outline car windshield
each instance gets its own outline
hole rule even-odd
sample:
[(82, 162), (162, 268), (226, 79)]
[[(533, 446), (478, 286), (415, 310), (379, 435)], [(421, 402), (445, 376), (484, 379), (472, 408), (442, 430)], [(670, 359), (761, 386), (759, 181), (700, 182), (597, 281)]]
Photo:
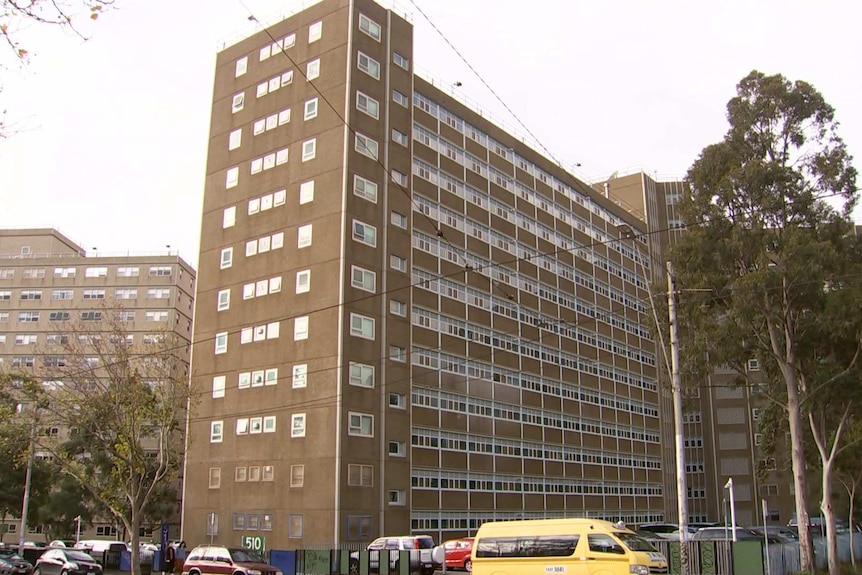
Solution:
[(89, 554), (77, 551), (66, 551), (65, 554), (68, 559), (74, 561), (87, 561), (92, 562), (95, 560)]
[(613, 534), (623, 542), (630, 550), (635, 551), (655, 552), (657, 551), (655, 547), (647, 541), (636, 534), (624, 532), (614, 532)]
[(258, 554), (252, 550), (248, 549), (243, 549), (233, 548), (229, 550), (231, 557), (234, 562), (244, 562), (265, 563), (265, 560)]
[(0, 558), (9, 560), (18, 561), (23, 560), (20, 556), (11, 549), (0, 549)]
[(420, 537), (416, 539), (419, 549), (434, 549), (434, 542), (432, 538), (428, 537)]

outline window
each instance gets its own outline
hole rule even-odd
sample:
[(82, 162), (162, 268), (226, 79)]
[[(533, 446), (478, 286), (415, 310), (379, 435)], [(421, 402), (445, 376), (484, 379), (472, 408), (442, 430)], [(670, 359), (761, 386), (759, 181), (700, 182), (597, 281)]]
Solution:
[(379, 42), (381, 38), (381, 26), (364, 15), (360, 13), (359, 20), (359, 29), (366, 34)]
[(218, 296), (217, 311), (223, 311), (229, 309), (230, 305), (230, 289), (225, 289), (218, 292)]
[[(263, 422), (263, 417), (254, 417), (249, 420), (249, 434), (259, 434), (262, 432)], [(249, 468), (251, 481), (259, 481), (259, 467), (255, 467), (253, 468)], [(252, 469), (256, 469), (257, 476), (256, 478), (252, 478)]]
[(306, 78), (309, 81), (315, 79), (320, 76), (320, 59), (316, 59), (307, 63)]
[(376, 229), (375, 227), (357, 220), (353, 220), (353, 240), (363, 243), (372, 247), (376, 247)]
[(318, 98), (315, 97), (305, 102), (304, 107), (304, 120), (308, 120), (312, 119), (316, 117), (318, 113)]
[(407, 229), (408, 222), (406, 216), (396, 211), (391, 211), (391, 224), (402, 229)]
[(274, 433), (276, 430), (276, 416), (267, 416), (263, 418), (262, 429), (263, 433)]
[(351, 266), (351, 284), (353, 287), (374, 293), (376, 290), (376, 273), (372, 271), (356, 266)]
[(393, 52), (393, 62), (400, 67), (406, 70), (409, 70), (409, 60), (397, 52)]
[(223, 354), (227, 352), (228, 334), (227, 332), (221, 332), (216, 334), (215, 341), (215, 354)]
[[(22, 277), (25, 279), (40, 279), (45, 277), (45, 268), (25, 268), (22, 273)], [(22, 247), (22, 252), (25, 255), (29, 254), (29, 247), (27, 246)]]
[(376, 79), (379, 79), (380, 66), (378, 62), (360, 51), (358, 54), (358, 68), (372, 77)]
[[(72, 278), (76, 277), (76, 268), (72, 267), (73, 268), (54, 268), (54, 277), (65, 278)], [(0, 274), (0, 279), (3, 279), (4, 275)], [(0, 270), (1, 273), (4, 270)]]
[(290, 488), (296, 488), (303, 487), (304, 481), (304, 465), (300, 464), (295, 465), (290, 465)]
[(206, 529), (206, 536), (217, 536), (219, 533), (219, 513), (212, 512), (207, 514), (206, 521), (207, 528)]
[(390, 345), (389, 350), (389, 356), (392, 361), (401, 362), (406, 362), (406, 348), (398, 346)]
[(388, 444), (388, 455), (396, 457), (406, 457), (406, 446), (405, 442), (389, 441)]
[(390, 302), (390, 312), (394, 315), (402, 317), (406, 317), (407, 313), (407, 303), (392, 299)]
[(361, 338), (373, 340), (375, 336), (375, 319), (355, 313), (350, 313), (350, 335)]
[(231, 206), (224, 209), (223, 214), (223, 230), (234, 226), (236, 222), (236, 206)]
[(29, 356), (14, 356), (12, 359), (12, 367), (35, 367), (35, 357)]
[(264, 96), (268, 93), (268, 82), (264, 82), (258, 85), (256, 91), (256, 98), (260, 98)]
[(408, 136), (405, 134), (393, 128), (392, 133), (392, 140), (398, 144), (407, 147), (408, 145)]
[(373, 483), (374, 469), (372, 465), (348, 464), (348, 486), (367, 487), (373, 487)]
[(322, 34), (322, 23), (323, 22), (319, 21), (314, 23), (309, 26), (309, 32), (308, 43), (310, 44), (320, 39)]
[[(20, 294), (20, 300), (42, 300), (42, 294), (41, 290), (22, 290)], [(100, 292), (102, 297), (98, 299), (104, 299), (104, 290), (85, 290), (84, 295), (84, 299), (95, 299), (95, 297), (88, 297), (88, 291), (92, 295)]]
[[(59, 311), (55, 312), (49, 312), (49, 321), (68, 321), (70, 318), (70, 312), (66, 311)], [(8, 318), (8, 313), (7, 316)]]
[(355, 195), (371, 202), (376, 203), (377, 199), (378, 188), (377, 184), (359, 175), (354, 175), (354, 193)]
[(312, 243), (312, 224), (308, 224), (298, 227), (298, 233), (297, 248), (299, 249), (310, 246)]
[(212, 398), (219, 398), (224, 397), (225, 393), (226, 376), (213, 376), (212, 393)]
[(152, 299), (169, 299), (171, 290), (168, 288), (153, 288), (147, 290), (147, 298)]
[(378, 143), (374, 140), (360, 133), (356, 133), (355, 140), (355, 150), (360, 153), (376, 161), (378, 157)]
[[(251, 161), (250, 166), (250, 173), (255, 174), (260, 172), (264, 169), (263, 166), (263, 158), (258, 158)], [(274, 166), (274, 156), (272, 159), (272, 163)]]
[(303, 515), (299, 514), (289, 514), (288, 519), (288, 538), (303, 538)]
[(265, 370), (264, 381), (264, 385), (276, 385), (278, 382), (278, 368), (270, 368)]
[(235, 150), (241, 146), (242, 128), (230, 132), (229, 137), (229, 151)]
[(349, 367), (349, 384), (355, 386), (369, 388), (374, 388), (375, 384), (375, 366), (353, 362), (350, 362)]
[[(5, 291), (0, 291), (0, 301), (7, 301), (11, 300), (11, 296), (12, 292), (7, 290), (3, 290)], [(60, 290), (54, 290), (56, 292), (55, 293)], [(51, 298), (54, 299), (60, 299), (58, 298)]]
[(139, 277), (139, 267), (118, 267), (116, 271), (116, 277)]
[(280, 322), (271, 322), (266, 325), (266, 339), (277, 339), (280, 334)]
[(235, 482), (243, 482), (247, 481), (248, 469), (244, 466), (242, 467), (235, 467)]
[[(288, 148), (283, 148), (285, 149), (278, 150), (275, 155), (275, 165), (282, 165), (288, 162), (288, 158), (289, 150)], [(270, 198), (271, 203), (271, 195)]]
[(224, 269), (232, 267), (232, 263), (233, 247), (221, 249), (220, 265), (220, 269)]
[(278, 113), (277, 122), (278, 126), (280, 126), (289, 123), (291, 118), (291, 111), (288, 107), (288, 109), (283, 110)]
[[(18, 321), (24, 323), (34, 323), (39, 321), (40, 313), (35, 311), (26, 311), (24, 312), (19, 312), (18, 317)], [(85, 319), (84, 314), (87, 313), (97, 313), (95, 312), (82, 312), (82, 319)]]
[(238, 418), (236, 422), (236, 435), (247, 435), (249, 432), (249, 418)]
[[(232, 520), (232, 528), (235, 530), (246, 530), (246, 516), (241, 513), (234, 513)], [(245, 481), (245, 474), (243, 477), (243, 481)]]
[(235, 73), (235, 77), (239, 77), (243, 75), (247, 72), (248, 64), (248, 56), (243, 56), (245, 57), (239, 58), (236, 62)]
[(305, 437), (306, 433), (306, 416), (305, 412), (300, 414), (295, 414), (291, 415), (291, 438), (298, 438)]
[(310, 270), (305, 270), (297, 272), (296, 277), (296, 294), (306, 293), (310, 291)]
[(410, 107), (409, 106), (409, 98), (404, 94), (396, 90), (393, 90), (392, 98), (394, 102), (406, 108)]
[[(266, 465), (262, 467), (262, 481), (274, 481), (274, 466), (270, 465)], [(270, 518), (270, 530), (271, 528), (271, 515)], [(265, 428), (265, 432), (267, 432), (266, 427)]]
[(299, 203), (300, 205), (312, 202), (314, 197), (314, 182), (312, 179), (311, 181), (305, 182), (300, 185), (299, 194)]
[(389, 505), (393, 505), (402, 506), (406, 504), (406, 494), (405, 490), (388, 490), (388, 501)]
[(223, 421), (211, 421), (211, 426), (210, 443), (221, 443), (223, 439)]
[(232, 99), (232, 105), (231, 107), (232, 113), (236, 113), (240, 111), (244, 108), (244, 92), (240, 92), (242, 93), (235, 94)]
[[(15, 269), (13, 268), (0, 268), (0, 279), (14, 279)], [(55, 270), (55, 275), (57, 275), (56, 272), (57, 267)]]
[(405, 395), (396, 393), (390, 393), (388, 397), (388, 402), (389, 406), (394, 408), (401, 409), (406, 409), (407, 404)]
[(365, 437), (374, 437), (374, 416), (369, 414), (355, 413), (351, 412), (348, 414), (349, 422), (349, 435)]
[(149, 276), (157, 276), (168, 277), (172, 275), (172, 266), (151, 266), (149, 269)]
[(239, 167), (231, 167), (226, 172), (226, 188), (229, 189), (237, 186), (239, 177)]
[(356, 105), (357, 109), (374, 118), (375, 119), (379, 119), (379, 102), (375, 99), (357, 90), (356, 95)]
[(406, 258), (401, 257), (391, 253), (390, 258), (390, 268), (397, 271), (406, 272), (407, 270), (407, 262)]
[(221, 468), (213, 467), (209, 469), (209, 476), (208, 485), (209, 489), (219, 489), (221, 480)]
[(260, 49), (259, 56), (259, 61), (264, 61), (268, 59), (272, 54), (271, 45), (267, 44), (267, 45)]
[(761, 413), (761, 408), (753, 408), (752, 411), (752, 420), (754, 421), (758, 421), (760, 417)]
[(393, 169), (390, 173), (392, 181), (393, 181), (403, 187), (406, 187), (408, 184), (408, 175), (404, 174), (399, 171)]
[(168, 320), (169, 312), (166, 310), (160, 310), (156, 311), (145, 311), (145, 320), (155, 322), (163, 322)]
[(316, 138), (313, 138), (302, 143), (302, 162), (305, 162), (315, 158), (316, 154)]
[(85, 277), (90, 278), (94, 278), (107, 277), (107, 267), (89, 267), (85, 269)]
[(751, 372), (760, 370), (760, 364), (759, 359), (749, 359), (747, 363), (747, 371)]
[(309, 320), (308, 316), (303, 316), (295, 318), (294, 323), (294, 340), (297, 341), (304, 340), (308, 338), (309, 325)]
[[(9, 312), (0, 312), (0, 323), (3, 323), (8, 322), (9, 316)], [(58, 312), (52, 312), (51, 316), (55, 313), (60, 313)], [(52, 318), (51, 318), (49, 315), (49, 319), (54, 319)], [(64, 312), (67, 313), (68, 315), (68, 312)]]
[(271, 245), (273, 250), (279, 249), (283, 247), (284, 232), (279, 232), (271, 236)]
[(38, 339), (38, 335), (34, 334), (20, 334), (15, 336), (15, 345), (33, 345), (37, 343)]

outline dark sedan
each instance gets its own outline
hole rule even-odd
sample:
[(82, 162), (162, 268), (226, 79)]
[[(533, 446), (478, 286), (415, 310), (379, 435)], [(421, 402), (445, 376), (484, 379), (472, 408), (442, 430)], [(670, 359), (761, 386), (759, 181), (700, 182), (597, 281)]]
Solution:
[(102, 568), (91, 555), (81, 551), (62, 548), (51, 548), (46, 551), (37, 561), (34, 567), (34, 575), (102, 575)]
[(33, 565), (28, 561), (16, 554), (13, 548), (5, 547), (0, 549), (0, 575), (30, 575), (33, 571)]

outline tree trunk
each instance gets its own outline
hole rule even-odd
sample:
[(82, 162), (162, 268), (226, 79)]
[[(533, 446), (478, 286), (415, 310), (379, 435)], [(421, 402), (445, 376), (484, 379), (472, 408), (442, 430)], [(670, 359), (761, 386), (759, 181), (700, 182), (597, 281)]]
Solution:
[(0, 516), (0, 544), (3, 544), (5, 540), (6, 524), (5, 522), (6, 516), (5, 510)]
[(854, 510), (855, 506), (854, 503), (856, 488), (856, 483), (855, 480), (852, 487), (849, 491), (849, 512), (850, 534), (849, 536), (850, 544), (851, 563), (855, 571), (857, 566), (857, 562), (854, 544), (855, 542), (855, 529)]
[[(131, 522), (129, 529), (131, 553), (130, 568), (130, 575), (141, 575), (140, 556), (140, 527), (141, 523), (140, 514), (136, 509), (132, 508), (131, 513)], [(153, 570), (155, 571), (155, 565)]]
[(802, 572), (813, 573), (815, 566), (811, 536), (808, 528), (809, 524), (809, 515), (807, 505), (806, 479), (805, 475), (806, 465), (803, 444), (804, 439), (803, 432), (802, 417), (799, 407), (799, 398), (796, 375), (793, 371), (793, 367), (785, 364), (781, 366), (784, 374), (788, 397), (787, 402), (789, 424), (791, 440), (792, 469), (794, 482), (796, 514), (798, 527), (800, 550), (800, 567)]
[(838, 556), (836, 527), (833, 508), (832, 507), (832, 480), (833, 470), (832, 461), (830, 460), (823, 463), (822, 478), (822, 496), (820, 508), (823, 514), (824, 520), (826, 524), (826, 547), (829, 575), (840, 575), (840, 564)]

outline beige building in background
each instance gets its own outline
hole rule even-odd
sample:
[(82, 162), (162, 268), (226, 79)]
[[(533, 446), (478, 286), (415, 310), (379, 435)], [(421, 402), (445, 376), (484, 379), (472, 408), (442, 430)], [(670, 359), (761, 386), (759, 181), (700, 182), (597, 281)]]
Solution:
[(208, 541), (239, 545), (248, 536), (263, 537), (267, 549), (366, 542), (382, 534), (429, 533), (437, 540), (474, 533), (483, 520), (589, 515), (634, 523), (666, 519), (668, 501), (675, 501), (668, 398), (658, 388), (655, 346), (650, 336), (644, 266), (630, 240), (620, 241), (620, 224), (644, 231), (644, 223), (457, 99), (414, 73), (412, 24), (370, 0), (325, 0), (222, 50), (217, 56), (203, 213), (192, 383), (203, 400), (190, 418), (182, 535), (191, 544)]
[[(185, 352), (185, 362), (189, 360), (196, 275), (195, 270), (176, 254), (114, 255), (89, 252), (55, 229), (0, 229), (0, 372), (35, 372), (62, 368), (67, 360), (63, 354), (64, 325), (86, 325), (87, 321), (100, 322), (106, 306), (120, 305), (130, 345), (144, 344), (168, 330), (190, 346)], [(82, 538), (90, 537), (117, 538), (113, 523), (97, 523), (93, 529), (82, 532)], [(6, 518), (6, 542), (17, 541), (20, 521)], [(27, 540), (44, 540), (41, 525), (28, 528)], [(50, 427), (45, 432), (62, 439), (68, 430)], [(142, 529), (142, 537), (152, 536), (151, 527)]]
[[(762, 500), (767, 503), (767, 523), (785, 525), (795, 516), (795, 499), (792, 475), (788, 464), (782, 464), (782, 457), (767, 457), (758, 450), (761, 438), (757, 428), (758, 414), (769, 402), (754, 389), (734, 384), (736, 372), (717, 370), (705, 381), (682, 381), (685, 388), (684, 420), (689, 522), (725, 522), (725, 513), (729, 513), (729, 492), (723, 487), (728, 479), (733, 477), (737, 524), (746, 525), (763, 525)], [(681, 180), (660, 181), (643, 172), (637, 172), (614, 177), (594, 186), (646, 222), (651, 230), (649, 248), (657, 273), (655, 280), (666, 286), (666, 276), (662, 266), (668, 257), (668, 249), (679, 235), (685, 233), (683, 220), (675, 208), (687, 190)], [(749, 376), (756, 381), (760, 366), (756, 358), (748, 362)], [(757, 475), (761, 466), (765, 471), (762, 481)]]

